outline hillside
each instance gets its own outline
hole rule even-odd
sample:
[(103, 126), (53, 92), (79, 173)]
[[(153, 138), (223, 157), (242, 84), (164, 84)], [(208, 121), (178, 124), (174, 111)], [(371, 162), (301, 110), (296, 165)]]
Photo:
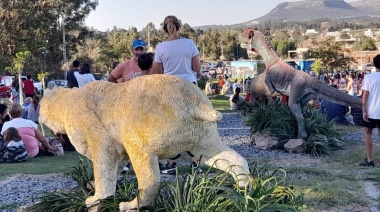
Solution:
[(302, 20), (325, 19), (331, 19), (352, 18), (358, 16), (366, 16), (366, 14), (363, 14), (362, 10), (354, 7), (347, 3), (343, 0), (304, 0), (306, 1), (294, 2), (285, 2), (278, 5), (271, 11), (267, 14), (263, 16), (245, 23), (248, 24), (252, 24), (269, 21), (283, 21)]
[(372, 15), (379, 16), (380, 14), (380, 0), (358, 0), (360, 1), (351, 2), (350, 5), (367, 13), (369, 13)]
[(278, 4), (275, 8), (265, 15), (249, 21), (232, 25), (219, 25), (199, 26), (195, 28), (201, 29), (214, 28), (223, 29), (233, 27), (241, 27), (269, 22), (302, 21), (306, 21), (319, 19), (342, 20), (354, 21), (355, 20), (365, 20), (380, 17), (380, 0), (359, 0), (349, 3), (348, 3), (343, 0), (303, 0), (305, 1), (291, 2), (285, 2)]

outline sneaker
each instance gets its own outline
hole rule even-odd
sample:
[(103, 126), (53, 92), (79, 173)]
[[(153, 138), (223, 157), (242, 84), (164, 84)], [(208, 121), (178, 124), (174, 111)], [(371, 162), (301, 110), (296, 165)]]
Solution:
[(122, 170), (122, 172), (128, 172), (130, 169), (130, 163), (128, 163)]
[(201, 168), (199, 168), (197, 163), (196, 162), (192, 162), (192, 166), (191, 167), (192, 169), (196, 169), (198, 173), (202, 173), (203, 172)]
[(171, 174), (175, 175), (176, 173), (176, 164), (175, 162), (171, 165), (170, 166), (168, 162), (165, 167), (162, 167), (161, 172), (161, 173), (166, 174)]
[(359, 166), (361, 166), (370, 167), (370, 166), (374, 167), (374, 161), (372, 161), (368, 162), (366, 158), (365, 161), (359, 164)]

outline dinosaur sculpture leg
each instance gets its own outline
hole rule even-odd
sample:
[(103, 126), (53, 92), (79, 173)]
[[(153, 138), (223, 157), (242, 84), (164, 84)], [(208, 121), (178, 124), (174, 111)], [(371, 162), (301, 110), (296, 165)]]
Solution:
[(291, 111), (295, 117), (297, 121), (298, 129), (298, 134), (297, 138), (307, 140), (308, 135), (305, 129), (305, 120), (302, 114), (302, 110), (300, 102), (295, 99), (294, 96), (289, 96), (288, 105)]

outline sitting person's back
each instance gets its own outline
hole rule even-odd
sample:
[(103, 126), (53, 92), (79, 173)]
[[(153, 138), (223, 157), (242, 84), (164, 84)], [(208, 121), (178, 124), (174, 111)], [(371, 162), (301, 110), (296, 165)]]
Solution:
[[(335, 119), (335, 122), (338, 124), (348, 125), (349, 123), (346, 118), (346, 114), (347, 114), (349, 110), (347, 106), (340, 105), (335, 103), (324, 100), (322, 100), (320, 104), (320, 111), (325, 114), (326, 114), (329, 121)], [(337, 88), (337, 86), (335, 85), (331, 85), (332, 87)]]
[(346, 118), (345, 116), (349, 110), (347, 106), (343, 106), (335, 103), (324, 100), (323, 99), (320, 105), (320, 111), (325, 114), (327, 115), (329, 121), (335, 119), (335, 122), (338, 124), (348, 125), (349, 123)]
[(234, 92), (233, 96), (232, 94), (229, 100), (230, 102), (230, 106), (231, 110), (236, 110), (237, 106), (237, 103), (241, 101), (245, 101), (244, 100), (242, 96), (240, 96), (240, 88), (238, 87), (236, 87), (234, 91)]
[(1, 158), (2, 162), (25, 162), (28, 157), (27, 152), (25, 146), (17, 129), (13, 127), (11, 127), (7, 129), (5, 136), (6, 148), (4, 152), (2, 153)]

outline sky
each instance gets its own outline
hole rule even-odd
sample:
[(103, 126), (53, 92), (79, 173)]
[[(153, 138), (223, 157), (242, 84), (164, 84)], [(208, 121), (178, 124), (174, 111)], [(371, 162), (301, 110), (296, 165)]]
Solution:
[[(151, 21), (157, 29), (167, 15), (174, 15), (182, 21), (182, 24), (186, 23), (193, 27), (207, 25), (226, 25), (242, 23), (262, 16), (266, 14), (276, 7), (279, 3), (286, 2), (294, 2), (300, 0), (98, 0), (99, 3), (95, 11), (92, 11), (86, 20), (86, 26), (93, 27), (101, 31), (105, 31), (114, 27), (128, 29), (135, 26), (139, 31)], [(346, 2), (351, 2), (354, 0), (346, 0)]]

